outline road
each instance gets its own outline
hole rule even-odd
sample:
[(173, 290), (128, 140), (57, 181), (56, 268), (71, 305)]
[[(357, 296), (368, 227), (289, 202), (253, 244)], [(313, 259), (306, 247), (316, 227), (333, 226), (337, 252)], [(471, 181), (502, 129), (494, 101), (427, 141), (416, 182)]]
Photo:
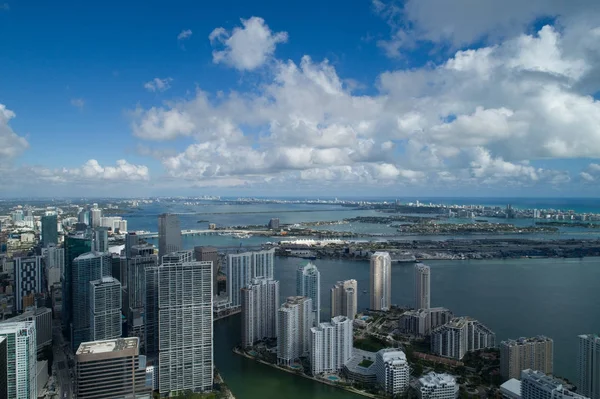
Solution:
[(66, 345), (61, 332), (60, 324), (53, 327), (53, 336), (54, 368), (56, 372), (57, 382), (59, 389), (59, 399), (74, 399), (73, 388), (74, 379), (72, 374), (73, 370), (70, 370), (68, 364), (68, 360), (72, 353), (68, 345)]

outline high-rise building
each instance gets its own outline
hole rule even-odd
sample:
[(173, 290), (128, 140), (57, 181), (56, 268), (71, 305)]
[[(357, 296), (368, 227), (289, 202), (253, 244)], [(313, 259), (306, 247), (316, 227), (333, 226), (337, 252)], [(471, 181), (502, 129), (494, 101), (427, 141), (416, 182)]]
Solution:
[(93, 250), (97, 252), (108, 252), (109, 248), (108, 243), (108, 229), (105, 227), (96, 227), (94, 230), (94, 235)]
[(503, 378), (508, 379), (514, 378), (519, 379), (522, 370), (529, 369), (540, 371), (546, 374), (553, 374), (553, 339), (542, 336), (527, 338), (520, 338), (516, 340), (510, 340), (502, 341), (499, 346), (500, 350), (500, 372)]
[(578, 361), (577, 367), (578, 375), (578, 392), (592, 399), (600, 399), (600, 336), (594, 334), (578, 335), (579, 344)]
[(317, 267), (311, 262), (309, 262), (304, 266), (299, 267), (297, 271), (297, 276), (296, 285), (297, 283), (296, 295), (311, 298), (313, 316), (312, 325), (314, 326), (318, 326), (320, 322), (320, 273)]
[(242, 313), (242, 347), (251, 347), (260, 340), (277, 338), (279, 294), (279, 281), (266, 279), (256, 279), (250, 284), (241, 290), (242, 303), (241, 307)]
[(436, 307), (434, 308), (413, 310), (405, 312), (400, 318), (399, 326), (402, 332), (412, 334), (418, 336), (429, 336), (432, 330), (447, 323), (454, 318), (454, 314), (449, 309), (441, 307)]
[(64, 272), (62, 276), (62, 310), (63, 326), (65, 335), (69, 335), (71, 331), (70, 327), (72, 322), (73, 305), (72, 280), (72, 270), (73, 260), (79, 256), (92, 251), (92, 243), (93, 239), (91, 230), (84, 231), (65, 236), (65, 263)]
[(85, 210), (81, 210), (78, 214), (78, 222), (81, 223), (85, 224), (89, 226), (90, 224), (89, 215), (90, 215), (89, 211)]
[(336, 316), (326, 323), (321, 323), (316, 327), (312, 327), (310, 331), (310, 357), (312, 374), (315, 375), (326, 373), (335, 373), (341, 370), (346, 363), (351, 359), (353, 351), (353, 320), (344, 316)]
[(213, 280), (213, 294), (217, 297), (219, 293), (217, 284), (218, 286), (217, 280), (219, 268), (219, 256), (217, 248), (213, 247), (203, 246), (194, 246), (195, 261), (208, 261), (212, 262), (213, 266), (212, 270)]
[(271, 218), (268, 224), (268, 228), (274, 230), (278, 230), (280, 227), (280, 219), (278, 218)]
[(180, 223), (178, 216), (173, 214), (161, 214), (158, 219), (159, 249), (159, 259), (162, 259), (163, 255), (182, 250), (182, 239)]
[(120, 281), (112, 277), (103, 277), (89, 283), (90, 313), (90, 333), (89, 340), (94, 341), (116, 339), (122, 337), (121, 308), (122, 294)]
[(8, 397), (8, 363), (7, 365), (8, 357), (8, 349), (7, 344), (8, 339), (4, 336), (0, 336), (0, 398), (4, 399)]
[(90, 282), (111, 276), (112, 257), (109, 253), (90, 252), (79, 256), (73, 260), (72, 271), (72, 289), (73, 303), (72, 326), (72, 336), (71, 341), (73, 350), (76, 350), (82, 342), (90, 341)]
[(52, 345), (53, 334), (52, 329), (52, 309), (44, 307), (31, 307), (26, 309), (23, 313), (6, 320), (13, 323), (28, 321), (35, 321), (36, 337), (36, 349), (38, 354), (42, 352), (47, 347), (51, 347)]
[(192, 259), (192, 251), (185, 257), (182, 251), (174, 256), (164, 256), (162, 265), (158, 267), (159, 345), (159, 390), (162, 395), (189, 390), (195, 392), (211, 391), (213, 384), (213, 325), (212, 264), (208, 262), (171, 262), (177, 259)]
[(128, 336), (140, 338), (140, 346), (143, 351), (145, 350), (145, 338), (146, 296), (146, 268), (158, 267), (158, 260), (157, 256), (153, 254), (153, 247), (149, 245), (142, 246), (138, 245), (134, 245), (129, 252), (131, 256), (127, 260), (128, 286), (127, 285), (128, 305), (126, 310), (127, 322), (127, 330)]
[(418, 385), (417, 392), (419, 399), (454, 399), (458, 398), (459, 390), (459, 386), (454, 377), (448, 374), (440, 374), (433, 372), (431, 372), (418, 379)]
[(431, 349), (433, 353), (442, 356), (461, 360), (467, 352), (474, 351), (495, 346), (495, 334), (488, 328), (476, 320), (466, 317), (458, 317), (453, 319), (448, 323), (433, 330), (431, 334)]
[(43, 285), (43, 258), (40, 256), (32, 256), (34, 257), (14, 258), (14, 269), (15, 289), (14, 293), (15, 301), (15, 307), (17, 312), (21, 312), (26, 306), (23, 306), (23, 299), (28, 296), (44, 292), (45, 288)]
[(146, 355), (152, 359), (157, 358), (159, 345), (158, 340), (158, 324), (158, 272), (159, 266), (149, 266), (145, 268), (145, 295), (144, 318), (143, 317), (145, 339), (144, 346)]
[(397, 349), (391, 348), (378, 351), (376, 355), (375, 365), (377, 381), (382, 390), (391, 396), (400, 394), (406, 391), (409, 385), (410, 375), (410, 368), (405, 353)]
[(23, 321), (21, 322), (6, 322), (0, 323), (0, 337), (5, 337), (7, 341), (7, 390), (8, 394), (7, 398), (30, 399), (37, 399), (37, 366), (35, 321)]
[(566, 389), (561, 381), (546, 375), (541, 371), (526, 369), (521, 372), (521, 399), (587, 399), (587, 397), (577, 394)]
[(92, 208), (89, 212), (89, 221), (90, 223), (88, 225), (95, 229), (101, 225), (102, 210), (98, 208)]
[(331, 316), (333, 317), (341, 315), (345, 316), (353, 320), (357, 313), (357, 291), (358, 293), (357, 281), (352, 279), (353, 280), (338, 281), (331, 289)]
[(41, 227), (42, 229), (41, 234), (42, 242), (42, 246), (47, 246), (51, 244), (58, 245), (58, 228), (57, 215), (47, 215), (41, 217)]
[(44, 263), (47, 286), (49, 291), (54, 284), (60, 282), (64, 274), (64, 265), (65, 261), (64, 256), (64, 249), (60, 248), (53, 244), (51, 244), (41, 249), (41, 254)]
[(300, 295), (295, 297), (288, 297), (285, 303), (279, 308), (278, 315), (278, 326), (277, 343), (278, 345), (277, 350), (278, 364), (289, 365), (293, 364), (300, 357), (308, 354), (310, 349), (310, 329), (312, 325), (313, 314), (312, 309), (312, 299)]
[(264, 278), (269, 279), (273, 279), (274, 267), (274, 249), (260, 251), (231, 254), (227, 254), (227, 292), (230, 303), (232, 307), (241, 306), (241, 289), (247, 286), (254, 279), (259, 279)]
[(139, 349), (139, 339), (135, 337), (129, 338), (87, 342), (81, 344), (75, 353), (76, 369), (76, 384), (75, 391), (77, 399), (117, 398), (148, 399), (152, 398), (152, 387), (146, 385), (146, 357), (141, 355)]
[(388, 252), (376, 252), (371, 256), (370, 263), (370, 309), (375, 310), (389, 310), (391, 303), (391, 258)]
[(430, 267), (423, 264), (415, 264), (414, 268), (415, 302), (415, 309), (430, 309)]
[(140, 237), (134, 232), (130, 232), (125, 235), (125, 254), (126, 258), (130, 258), (133, 256), (132, 253), (132, 248), (140, 244)]

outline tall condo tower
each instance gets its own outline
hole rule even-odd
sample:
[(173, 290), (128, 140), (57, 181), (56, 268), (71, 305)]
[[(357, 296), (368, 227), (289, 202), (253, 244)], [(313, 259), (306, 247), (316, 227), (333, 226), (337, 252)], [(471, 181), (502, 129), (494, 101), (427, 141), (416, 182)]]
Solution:
[(578, 364), (577, 368), (578, 372), (578, 392), (592, 399), (600, 399), (600, 336), (594, 334), (578, 335), (579, 343)]
[(415, 309), (430, 309), (430, 273), (431, 275), (430, 267), (423, 264), (415, 264), (414, 269), (415, 297)]
[(331, 289), (331, 317), (341, 316), (345, 316), (350, 319), (353, 320), (357, 313), (357, 291), (358, 293), (357, 281), (352, 279), (353, 280), (338, 281)]
[(57, 215), (46, 215), (41, 217), (42, 230), (41, 234), (42, 238), (42, 243), (43, 247), (53, 244), (58, 245), (58, 230)]
[(248, 286), (253, 279), (273, 279), (274, 259), (274, 249), (260, 251), (239, 253), (227, 255), (227, 294), (232, 307), (236, 307), (241, 305), (241, 289)]
[(100, 279), (90, 282), (90, 292), (89, 296), (90, 300), (90, 334), (89, 341), (95, 341), (121, 338), (122, 333), (121, 308), (122, 295), (120, 282), (112, 277), (104, 277)]
[(178, 216), (173, 214), (161, 214), (158, 219), (159, 249), (159, 260), (166, 254), (178, 251), (182, 249), (182, 240), (180, 222)]
[(279, 281), (266, 279), (255, 279), (251, 284), (241, 290), (242, 304), (242, 343), (243, 347), (250, 347), (260, 340), (275, 338), (277, 337), (279, 296)]
[(285, 303), (279, 308), (278, 315), (278, 320), (277, 351), (278, 363), (284, 365), (291, 365), (299, 358), (308, 354), (310, 349), (310, 330), (312, 326), (312, 299), (302, 296), (288, 297)]
[(7, 352), (5, 357), (7, 370), (1, 370), (5, 373), (4, 377), (7, 381), (7, 390), (8, 394), (7, 398), (32, 399), (37, 399), (37, 364), (36, 341), (36, 334), (35, 321), (23, 321), (21, 322), (6, 322), (0, 323), (0, 338), (5, 336)]
[(297, 271), (297, 296), (302, 296), (311, 298), (312, 302), (312, 309), (313, 315), (312, 326), (318, 326), (320, 322), (320, 273), (316, 266), (311, 262), (310, 262), (304, 266), (301, 266)]
[(370, 263), (370, 309), (375, 310), (388, 310), (391, 305), (391, 258), (388, 252), (376, 252), (371, 256)]
[(520, 338), (516, 340), (508, 340), (500, 342), (500, 373), (505, 379), (520, 378), (522, 370), (529, 369), (540, 371), (546, 374), (553, 374), (553, 339), (542, 336), (527, 338)]

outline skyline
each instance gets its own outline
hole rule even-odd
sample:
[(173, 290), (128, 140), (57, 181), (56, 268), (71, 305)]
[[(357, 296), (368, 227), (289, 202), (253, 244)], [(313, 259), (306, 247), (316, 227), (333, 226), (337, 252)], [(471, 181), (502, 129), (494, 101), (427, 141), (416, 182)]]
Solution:
[(208, 6), (187, 2), (167, 5), (157, 1), (122, 5), (109, 0), (102, 9), (89, 5), (23, 4), (8, 0), (0, 10), (0, 35), (12, 38), (0, 52), (0, 189), (3, 197), (100, 195), (141, 196), (195, 195), (304, 197), (353, 197), (358, 184), (373, 197), (522, 197), (599, 196), (600, 161), (600, 3), (589, 0), (572, 3), (538, 1), (472, 2), (465, 0), (358, 1), (348, 8), (340, 0), (323, 5), (318, 2), (246, 2), (232, 0)]

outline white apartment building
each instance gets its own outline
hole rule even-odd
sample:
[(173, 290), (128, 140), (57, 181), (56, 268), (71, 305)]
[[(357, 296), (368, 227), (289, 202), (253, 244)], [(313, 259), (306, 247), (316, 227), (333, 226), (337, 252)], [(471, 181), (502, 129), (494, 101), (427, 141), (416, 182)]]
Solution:
[(388, 310), (391, 305), (391, 258), (388, 252), (376, 252), (371, 256), (370, 263), (370, 309), (375, 310)]
[(121, 305), (122, 297), (122, 291), (120, 282), (116, 279), (112, 277), (105, 277), (90, 282), (90, 292), (89, 296), (90, 302), (90, 341), (100, 341), (120, 338), (122, 334)]
[(439, 374), (434, 372), (430, 372), (418, 380), (418, 385), (417, 392), (420, 399), (453, 399), (458, 398), (459, 389), (459, 385), (453, 376), (446, 374)]
[(422, 264), (415, 264), (414, 269), (414, 275), (415, 309), (430, 309), (430, 282), (431, 274), (430, 267), (426, 265)]
[(35, 321), (22, 321), (20, 322), (6, 322), (0, 323), (0, 337), (5, 337), (7, 341), (7, 388), (8, 398), (29, 399), (37, 399), (37, 367), (36, 334)]
[(321, 323), (316, 327), (312, 327), (310, 331), (311, 338), (310, 351), (311, 369), (313, 375), (328, 373), (336, 373), (341, 370), (346, 363), (351, 359), (353, 351), (353, 320), (344, 316), (336, 316), (327, 323)]
[(399, 327), (401, 331), (418, 336), (426, 336), (430, 335), (432, 330), (447, 323), (454, 318), (454, 314), (449, 309), (441, 307), (435, 307), (437, 308), (422, 309), (407, 311), (401, 317), (399, 323)]
[(241, 310), (242, 312), (242, 347), (251, 347), (260, 340), (276, 338), (278, 329), (279, 281), (266, 279), (254, 279), (252, 283), (243, 289), (241, 294), (242, 300)]
[(529, 369), (521, 371), (521, 399), (587, 399), (587, 397), (574, 393), (563, 387), (562, 382), (552, 377), (546, 375), (540, 371), (536, 371)]
[(594, 334), (578, 335), (579, 343), (578, 362), (577, 366), (578, 376), (578, 392), (592, 399), (600, 399), (600, 336)]
[(320, 322), (320, 273), (315, 265), (311, 262), (297, 269), (297, 286), (296, 295), (311, 298), (312, 302), (313, 322), (313, 326), (317, 326)]
[(259, 251), (227, 255), (227, 268), (226, 272), (227, 278), (227, 293), (231, 307), (236, 307), (241, 305), (241, 289), (248, 286), (253, 279), (259, 279), (264, 278), (269, 279), (273, 279), (274, 267), (274, 249)]
[(353, 320), (358, 312), (357, 307), (357, 295), (358, 289), (356, 280), (352, 279), (351, 280), (339, 281), (331, 288), (331, 316), (333, 317), (343, 315)]
[(278, 358), (278, 364), (287, 365), (291, 365), (299, 358), (308, 355), (310, 348), (310, 329), (312, 325), (313, 314), (312, 309), (312, 299), (300, 296), (288, 297), (286, 301), (278, 310), (278, 332), (277, 336), (278, 340), (277, 354)]
[(406, 391), (409, 385), (410, 377), (410, 370), (405, 353), (397, 349), (390, 348), (377, 351), (375, 362), (375, 367), (378, 384), (388, 395), (396, 395)]
[(448, 323), (433, 330), (431, 334), (431, 351), (437, 355), (461, 360), (467, 352), (474, 351), (495, 346), (495, 334), (488, 328), (474, 319), (467, 317), (458, 317), (453, 319)]

